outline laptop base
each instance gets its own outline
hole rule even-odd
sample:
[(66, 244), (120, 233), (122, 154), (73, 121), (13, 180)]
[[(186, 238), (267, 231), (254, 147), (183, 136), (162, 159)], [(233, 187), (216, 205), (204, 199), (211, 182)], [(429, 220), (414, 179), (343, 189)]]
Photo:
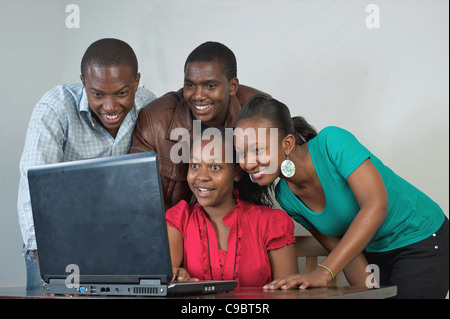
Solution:
[(75, 285), (66, 283), (65, 279), (50, 279), (50, 283), (44, 283), (43, 288), (45, 293), (50, 294), (59, 294), (101, 296), (174, 296), (202, 294), (209, 294), (221, 292), (228, 292), (234, 290), (237, 284), (236, 280), (220, 281), (200, 281), (172, 282), (168, 284), (162, 284), (160, 280), (141, 280), (139, 284), (112, 284), (96, 283)]

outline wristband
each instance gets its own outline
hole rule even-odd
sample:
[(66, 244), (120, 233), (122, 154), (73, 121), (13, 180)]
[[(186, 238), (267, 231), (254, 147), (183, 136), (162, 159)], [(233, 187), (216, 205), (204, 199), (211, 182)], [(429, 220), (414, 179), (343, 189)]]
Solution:
[(327, 267), (321, 264), (318, 264), (318, 267), (321, 267), (327, 270), (330, 274), (333, 280), (335, 278), (333, 272)]

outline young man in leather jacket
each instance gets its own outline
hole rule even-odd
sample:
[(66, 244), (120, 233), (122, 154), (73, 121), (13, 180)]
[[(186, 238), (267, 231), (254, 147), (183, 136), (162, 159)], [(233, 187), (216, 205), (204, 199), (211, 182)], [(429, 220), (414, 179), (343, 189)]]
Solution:
[(181, 135), (175, 134), (176, 129), (182, 128), (184, 132), (188, 132), (192, 143), (194, 120), (200, 120), (203, 128), (208, 127), (218, 127), (233, 128), (239, 111), (249, 98), (257, 94), (267, 94), (247, 86), (240, 85), (237, 76), (235, 55), (230, 49), (221, 43), (213, 42), (205, 42), (192, 51), (186, 61), (184, 69), (184, 86), (177, 91), (169, 92), (145, 106), (140, 113), (133, 134), (133, 143), (129, 153), (152, 151), (157, 152), (160, 168), (162, 185), (165, 201), (165, 208), (167, 209), (177, 204), (181, 199), (190, 200), (191, 194), (186, 181), (188, 166), (188, 161), (173, 161), (170, 155), (172, 147), (183, 139)]

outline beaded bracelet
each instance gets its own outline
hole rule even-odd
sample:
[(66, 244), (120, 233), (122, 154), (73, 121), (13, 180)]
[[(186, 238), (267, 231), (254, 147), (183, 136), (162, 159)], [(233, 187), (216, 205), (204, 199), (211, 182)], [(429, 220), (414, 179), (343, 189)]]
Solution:
[(321, 264), (318, 264), (318, 267), (321, 267), (327, 270), (330, 274), (333, 280), (335, 278), (333, 272), (327, 267)]

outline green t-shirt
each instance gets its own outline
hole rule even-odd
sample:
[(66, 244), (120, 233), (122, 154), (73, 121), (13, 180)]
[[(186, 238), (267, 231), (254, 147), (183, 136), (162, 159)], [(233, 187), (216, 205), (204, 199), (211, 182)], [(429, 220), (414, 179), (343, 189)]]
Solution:
[(387, 217), (366, 248), (366, 252), (375, 252), (388, 251), (409, 245), (429, 237), (440, 228), (445, 219), (445, 215), (440, 207), (427, 196), (412, 185), (397, 175), (364, 147), (352, 134), (345, 130), (337, 127), (327, 127), (307, 143), (312, 160), (325, 195), (326, 203), (323, 212), (314, 212), (308, 209), (290, 190), (285, 180), (280, 180), (276, 187), (276, 199), (284, 210), (295, 220), (309, 230), (313, 226), (326, 236), (343, 236), (360, 209), (356, 199), (347, 181), (348, 176), (360, 166), (368, 157), (379, 172), (385, 184), (389, 201)]

